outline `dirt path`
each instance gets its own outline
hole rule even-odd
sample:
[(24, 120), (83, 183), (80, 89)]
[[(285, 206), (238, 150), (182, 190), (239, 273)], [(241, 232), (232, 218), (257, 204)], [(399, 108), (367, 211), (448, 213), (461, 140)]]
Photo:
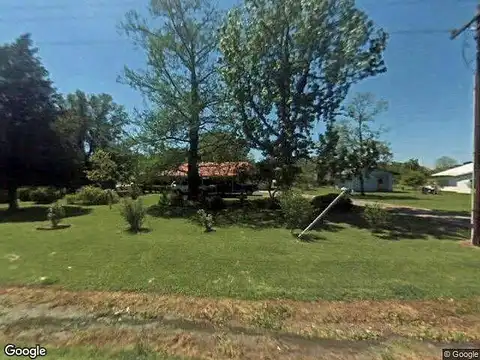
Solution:
[[(170, 354), (206, 359), (387, 359), (438, 359), (442, 347), (474, 346), (480, 344), (480, 299), (462, 301), (444, 300), (434, 301), (338, 302), (248, 301), (225, 299), (208, 299), (121, 292), (71, 292), (48, 288), (9, 288), (0, 290), (0, 338), (2, 342), (38, 343), (54, 347), (81, 346), (85, 345), (116, 349), (122, 349), (140, 344), (153, 351), (164, 351)], [(460, 342), (454, 346), (447, 343)]]

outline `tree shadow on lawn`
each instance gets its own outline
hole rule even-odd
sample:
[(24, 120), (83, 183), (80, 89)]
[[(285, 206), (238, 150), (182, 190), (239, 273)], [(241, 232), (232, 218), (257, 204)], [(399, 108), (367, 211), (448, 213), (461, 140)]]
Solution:
[[(13, 222), (11, 223), (20, 222), (39, 222), (47, 220), (47, 211), (48, 207), (44, 206), (31, 206), (29, 207), (21, 208), (16, 211), (11, 212), (6, 209), (0, 209), (0, 222)], [(65, 218), (87, 215), (87, 214), (91, 213), (91, 209), (78, 206), (64, 206), (65, 212)]]
[(383, 193), (386, 195), (367, 194), (363, 196), (359, 194), (354, 195), (353, 198), (357, 200), (373, 201), (376, 200), (418, 200), (418, 197), (409, 195), (395, 195), (391, 193)]
[(373, 230), (365, 220), (363, 216), (364, 207), (355, 206), (352, 212), (339, 214), (332, 213), (327, 215), (326, 221), (330, 223), (345, 223), (357, 228), (371, 230), (379, 238), (390, 240), (415, 239), (426, 239), (430, 236), (439, 239), (458, 240), (465, 239), (466, 234), (470, 227), (470, 220), (462, 218), (453, 218), (446, 216), (436, 216), (427, 211), (423, 212), (417, 209), (410, 209), (394, 208), (386, 210), (390, 213), (390, 219), (388, 223)]
[[(219, 227), (225, 227), (236, 226), (254, 229), (285, 228), (285, 222), (281, 210), (269, 208), (269, 199), (252, 199), (244, 202), (236, 201), (225, 201), (226, 208), (215, 211), (206, 209), (207, 213), (211, 213), (214, 217), (214, 226)], [(146, 211), (150, 216), (166, 218), (179, 218), (195, 220), (197, 211), (202, 208), (201, 206), (195, 207), (176, 207), (162, 208), (157, 205), (153, 205)], [(311, 230), (335, 231), (341, 229), (339, 225), (323, 223), (316, 226)], [(311, 240), (317, 240), (313, 235)]]
[[(441, 210), (429, 209), (424, 209), (405, 207), (396, 207), (395, 212), (400, 213), (408, 214), (414, 216), (423, 216), (444, 217), (448, 218), (463, 217), (468, 217), (470, 220), (471, 213), (468, 211)], [(462, 220), (466, 221), (466, 219), (458, 219)]]

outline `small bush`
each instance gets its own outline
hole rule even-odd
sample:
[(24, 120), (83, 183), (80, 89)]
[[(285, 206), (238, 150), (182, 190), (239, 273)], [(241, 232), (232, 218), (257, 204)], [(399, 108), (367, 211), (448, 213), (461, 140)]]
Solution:
[(158, 202), (158, 206), (162, 208), (165, 208), (170, 206), (171, 204), (171, 194), (164, 191), (162, 193), (161, 191), (160, 197)]
[[(334, 200), (339, 194), (333, 193), (328, 193), (330, 194), (315, 196), (311, 201), (311, 203), (315, 209), (321, 211), (327, 208), (329, 204), (333, 202)], [(351, 199), (348, 195), (344, 195), (332, 208), (331, 211), (343, 212), (347, 212), (351, 211), (353, 207), (353, 203)]]
[(8, 191), (4, 190), (1, 190), (0, 188), (0, 204), (8, 203)]
[(142, 203), (141, 199), (131, 200), (133, 199), (123, 199), (121, 206), (121, 214), (126, 222), (129, 224), (129, 230), (136, 233), (140, 231), (142, 227), (143, 222), (146, 215), (146, 210)]
[(281, 208), (284, 218), (284, 220), (288, 228), (293, 232), (293, 230), (305, 227), (312, 220), (313, 216), (313, 207), (308, 200), (299, 193), (291, 191), (287, 191), (281, 195), (279, 199)]
[(27, 187), (20, 187), (22, 188), (18, 188), (17, 193), (18, 199), (21, 201), (28, 202), (26, 201), (31, 201), (30, 192), (31, 194), (32, 189)]
[(271, 198), (267, 198), (257, 199), (253, 200), (252, 203), (258, 209), (260, 209), (277, 210), (281, 208), (279, 199), (277, 197), (272, 199)]
[(118, 202), (119, 200), (118, 194), (112, 190), (104, 190), (100, 188), (89, 185), (84, 187), (83, 187), (77, 192), (76, 197), (79, 204), (86, 205), (107, 205), (111, 203), (113, 204)]
[(105, 189), (104, 191), (106, 195), (109, 207), (110, 207), (111, 210), (113, 204), (117, 202), (118, 202), (118, 195), (114, 190), (110, 189)]
[(57, 201), (48, 208), (47, 214), (47, 218), (51, 223), (53, 228), (58, 227), (56, 226), (60, 223), (61, 219), (65, 217), (65, 211), (64, 207), (61, 203)]
[(182, 207), (185, 205), (185, 201), (184, 200), (183, 195), (178, 192), (174, 192), (169, 195), (170, 201), (170, 206), (177, 207)]
[(142, 195), (143, 195), (143, 191), (142, 190), (138, 185), (134, 184), (132, 185), (131, 185), (128, 191), (128, 195), (134, 200), (135, 200)]
[(50, 187), (39, 187), (35, 189), (33, 189), (30, 193), (30, 200), (38, 204), (50, 204), (56, 201), (62, 197), (62, 195), (60, 191)]
[(71, 205), (78, 203), (78, 198), (76, 194), (68, 194), (64, 196), (64, 201), (65, 199), (66, 204)]
[(378, 231), (388, 226), (391, 219), (391, 216), (389, 212), (383, 208), (377, 203), (373, 204), (367, 204), (364, 209), (363, 216), (365, 220), (371, 229), (375, 231)]
[(209, 197), (205, 199), (205, 204), (209, 210), (215, 211), (219, 211), (225, 209), (226, 205), (224, 200), (222, 197), (218, 196), (213, 196), (215, 197)]
[(214, 230), (213, 227), (213, 217), (212, 215), (207, 213), (205, 210), (201, 209), (202, 210), (198, 210), (197, 214), (199, 219), (199, 221), (204, 228), (205, 228), (205, 232), (211, 232)]

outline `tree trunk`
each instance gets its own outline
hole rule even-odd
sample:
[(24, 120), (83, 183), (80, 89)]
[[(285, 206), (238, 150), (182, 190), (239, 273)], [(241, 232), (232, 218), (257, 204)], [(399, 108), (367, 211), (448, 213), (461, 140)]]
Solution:
[(365, 194), (364, 187), (364, 178), (363, 174), (364, 173), (360, 174), (359, 178), (360, 182), (360, 191), (362, 196), (366, 195)]
[(191, 87), (191, 103), (189, 131), (188, 171), (187, 177), (188, 181), (188, 195), (190, 200), (197, 200), (199, 197), (199, 189), (201, 180), (199, 174), (198, 164), (199, 156), (199, 134), (201, 122), (201, 111), (200, 102), (199, 85), (196, 72), (195, 71), (196, 60), (194, 56), (192, 56), (191, 61), (192, 67), (190, 83)]
[(14, 211), (18, 209), (17, 189), (17, 186), (12, 184), (9, 184), (8, 187), (8, 202), (9, 208), (8, 206), (8, 211)]
[(197, 200), (199, 196), (200, 179), (198, 165), (198, 132), (194, 135), (195, 131), (191, 131), (190, 136), (190, 145), (188, 155), (188, 171), (187, 175), (188, 183), (188, 195), (190, 200)]

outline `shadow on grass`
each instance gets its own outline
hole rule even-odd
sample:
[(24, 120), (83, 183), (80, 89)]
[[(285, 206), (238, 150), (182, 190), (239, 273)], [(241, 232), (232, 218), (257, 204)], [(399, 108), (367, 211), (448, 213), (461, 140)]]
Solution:
[(359, 200), (371, 201), (378, 200), (418, 200), (418, 197), (413, 196), (409, 195), (393, 195), (396, 193), (383, 193), (386, 195), (368, 194), (367, 194), (363, 196), (359, 194), (357, 194), (352, 198)]
[(303, 237), (299, 238), (298, 237), (300, 233), (301, 232), (296, 232), (292, 233), (292, 235), (295, 239), (301, 242), (311, 243), (323, 240), (324, 241), (327, 239), (317, 233), (308, 232), (301, 236)]
[(141, 228), (140, 230), (136, 231), (135, 231), (131, 229), (126, 229), (125, 232), (129, 234), (136, 235), (136, 234), (149, 233), (153, 231), (149, 228)]
[[(377, 229), (375, 235), (380, 238), (392, 240), (411, 239), (424, 239), (431, 237), (454, 240), (464, 239), (470, 226), (469, 218), (455, 218), (449, 213), (407, 208), (392, 208), (387, 210), (390, 214), (390, 221), (384, 226)], [(239, 226), (254, 229), (279, 228), (285, 228), (285, 222), (280, 209), (269, 208), (269, 199), (252, 199), (244, 202), (236, 201), (226, 201), (226, 208), (218, 211), (206, 210), (214, 216), (215, 227)], [(363, 216), (363, 207), (355, 205), (351, 212), (331, 212), (313, 228), (316, 233), (310, 233), (301, 240), (306, 241), (313, 241), (321, 239), (319, 232), (337, 232), (343, 229), (345, 223), (355, 228), (372, 230), (370, 225), (366, 222)], [(146, 212), (153, 217), (188, 219), (194, 221), (196, 217), (196, 213), (202, 206), (177, 207), (162, 208), (154, 204)]]
[[(263, 198), (258, 199), (252, 199), (243, 202), (239, 201), (225, 201), (226, 208), (216, 211), (205, 209), (214, 216), (214, 227), (225, 227), (236, 226), (254, 229), (281, 228), (285, 228), (285, 222), (281, 210), (271, 206), (269, 199)], [(163, 208), (157, 205), (153, 205), (146, 212), (151, 216), (165, 218), (181, 218), (195, 221), (197, 211), (202, 208), (201, 206), (179, 207), (175, 207)], [(341, 226), (329, 223), (321, 223), (311, 230), (335, 231), (339, 230)]]
[(404, 208), (398, 208), (403, 212), (409, 213), (413, 215), (422, 215), (429, 214), (434, 216), (445, 217), (470, 217), (471, 213), (468, 211), (464, 211), (442, 210), (424, 210), (420, 209)]
[[(279, 228), (284, 227), (280, 210), (276, 209), (264, 209), (255, 207), (256, 200), (240, 203), (240, 201), (232, 202), (226, 202), (228, 206), (224, 209), (215, 211), (208, 209), (205, 210), (214, 216), (215, 227), (239, 226), (259, 229), (264, 228)], [(150, 216), (170, 219), (173, 218), (181, 218), (195, 221), (197, 211), (203, 207), (201, 206), (171, 207), (167, 208), (163, 208), (157, 205), (153, 205), (146, 211)]]
[[(435, 215), (430, 212), (410, 209), (395, 208), (387, 210), (390, 215), (390, 221), (384, 226), (380, 226), (373, 232), (377, 237), (390, 240), (413, 239), (425, 239), (429, 237), (433, 237), (438, 239), (459, 240), (465, 238), (470, 227), (470, 220), (467, 218), (455, 218), (448, 216)], [(328, 214), (326, 220), (329, 223), (345, 223), (357, 228), (372, 230), (363, 217), (363, 207), (355, 206), (352, 212), (344, 214)]]
[[(38, 222), (47, 220), (47, 206), (32, 206), (18, 209), (17, 211), (11, 212), (6, 209), (0, 209), (0, 222)], [(77, 206), (65, 206), (65, 218), (80, 216), (89, 214), (93, 210)]]

